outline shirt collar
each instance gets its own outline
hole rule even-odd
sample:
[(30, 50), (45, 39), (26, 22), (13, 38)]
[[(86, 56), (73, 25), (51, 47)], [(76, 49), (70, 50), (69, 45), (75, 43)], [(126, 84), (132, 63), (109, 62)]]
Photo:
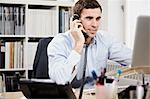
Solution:
[(92, 40), (91, 44), (93, 45), (97, 43), (96, 35)]

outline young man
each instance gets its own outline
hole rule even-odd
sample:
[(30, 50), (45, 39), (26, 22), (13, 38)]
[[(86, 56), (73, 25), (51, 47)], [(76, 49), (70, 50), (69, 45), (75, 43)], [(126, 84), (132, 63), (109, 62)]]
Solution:
[[(95, 0), (79, 0), (75, 5), (73, 10), (75, 15), (76, 14), (79, 16), (79, 20), (76, 20), (72, 21), (70, 26), (70, 30), (64, 33), (59, 34), (49, 43), (48, 48), (49, 69), (49, 74), (50, 78), (56, 82), (58, 84), (67, 84), (65, 83), (71, 82), (74, 77), (73, 75), (75, 74), (75, 81), (78, 82), (78, 80), (82, 79), (83, 68), (84, 64), (84, 58), (85, 44), (88, 44), (87, 60), (86, 71), (86, 77), (92, 78), (92, 71), (95, 71), (98, 76), (100, 76), (101, 70), (102, 69), (106, 67), (107, 61), (108, 59), (111, 60), (115, 61), (121, 64), (128, 65), (131, 63), (131, 50), (127, 48), (121, 43), (117, 41), (106, 32), (102, 31), (98, 31), (100, 25), (100, 21), (102, 12), (102, 9), (99, 3)], [(85, 39), (85, 38), (82, 32), (85, 32), (88, 36), (89, 37)]]

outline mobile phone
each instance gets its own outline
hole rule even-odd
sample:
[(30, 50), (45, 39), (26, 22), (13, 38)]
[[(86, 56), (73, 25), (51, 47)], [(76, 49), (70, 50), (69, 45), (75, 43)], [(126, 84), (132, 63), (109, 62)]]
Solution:
[[(78, 21), (79, 19), (79, 15), (78, 14), (74, 14), (73, 17), (72, 21), (73, 19), (73, 21), (77, 19)], [(83, 35), (84, 35), (85, 39), (89, 37), (88, 36), (86, 32), (82, 31)], [(79, 27), (80, 27), (80, 26), (79, 25)]]

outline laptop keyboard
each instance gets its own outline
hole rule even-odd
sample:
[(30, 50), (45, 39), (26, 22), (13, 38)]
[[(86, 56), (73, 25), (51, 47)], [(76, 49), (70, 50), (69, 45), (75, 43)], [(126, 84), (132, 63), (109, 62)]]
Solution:
[[(124, 66), (124, 67), (116, 63), (112, 62), (108, 62), (106, 69), (107, 72), (116, 71), (114, 70), (121, 69), (125, 69), (130, 68), (128, 66)], [(128, 79), (134, 80), (141, 81), (143, 80), (143, 78), (142, 74), (139, 74), (134, 73), (127, 75), (123, 76), (123, 78)], [(144, 74), (144, 80), (146, 82), (150, 82), (150, 74)]]

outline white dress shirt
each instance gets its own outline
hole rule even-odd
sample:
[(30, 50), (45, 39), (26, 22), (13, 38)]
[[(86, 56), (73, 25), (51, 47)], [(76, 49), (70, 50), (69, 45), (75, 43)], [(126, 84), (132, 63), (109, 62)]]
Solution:
[[(73, 72), (74, 68), (76, 68), (75, 70), (77, 74), (76, 76), (78, 80), (82, 78), (82, 70), (84, 63), (84, 47), (81, 55), (74, 50), (73, 49), (75, 45), (74, 42), (74, 40), (70, 32), (68, 31), (65, 33), (61, 33), (54, 37), (52, 41), (49, 43), (47, 53), (48, 53), (49, 69), (49, 74), (50, 78), (56, 82), (58, 84), (66, 84), (66, 83), (71, 81), (73, 77)], [(107, 61), (108, 59), (111, 60), (115, 61), (121, 64), (128, 65), (132, 62), (131, 61), (132, 52), (129, 48), (125, 47), (122, 43), (118, 42), (115, 38), (111, 36), (106, 32), (102, 31), (98, 31), (96, 35), (93, 39), (92, 43), (88, 46), (87, 59), (86, 76), (92, 77), (92, 73), (90, 73), (94, 70), (99, 77), (100, 74), (102, 69), (106, 67)]]

